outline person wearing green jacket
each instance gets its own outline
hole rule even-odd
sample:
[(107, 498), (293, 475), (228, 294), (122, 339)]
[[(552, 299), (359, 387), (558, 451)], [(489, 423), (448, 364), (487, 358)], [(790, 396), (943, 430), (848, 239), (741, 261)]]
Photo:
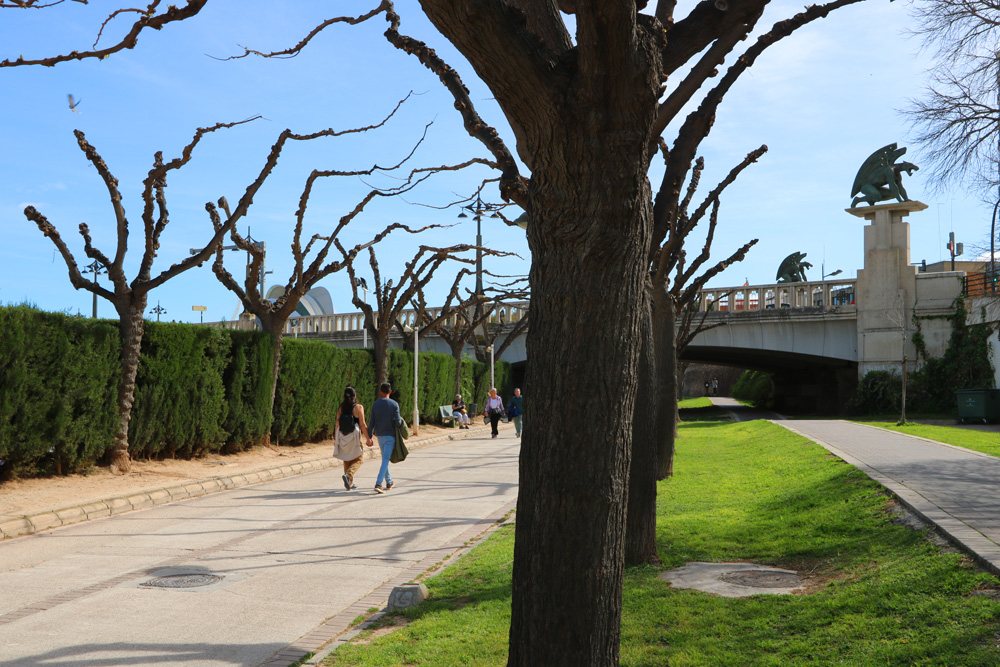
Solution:
[(513, 397), (508, 401), (508, 416), (514, 424), (517, 437), (520, 438), (522, 430), (522, 417), (524, 412), (523, 401), (520, 388), (515, 388)]

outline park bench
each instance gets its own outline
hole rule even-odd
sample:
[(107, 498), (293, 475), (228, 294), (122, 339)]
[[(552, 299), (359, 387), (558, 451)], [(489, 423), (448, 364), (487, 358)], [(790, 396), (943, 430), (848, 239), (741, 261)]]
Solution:
[(439, 410), (442, 423), (448, 423), (449, 421), (453, 421), (457, 420), (453, 412), (452, 406), (448, 405), (439, 406)]

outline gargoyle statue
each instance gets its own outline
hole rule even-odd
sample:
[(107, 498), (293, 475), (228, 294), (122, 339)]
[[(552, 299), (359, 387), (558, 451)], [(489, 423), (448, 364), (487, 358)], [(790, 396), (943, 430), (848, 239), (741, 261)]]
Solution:
[(812, 268), (812, 264), (803, 261), (807, 253), (795, 252), (786, 257), (779, 266), (776, 277), (776, 282), (806, 282), (805, 269)]
[(920, 168), (909, 162), (895, 163), (897, 159), (906, 153), (906, 147), (898, 148), (895, 142), (876, 151), (868, 157), (859, 170), (853, 185), (851, 195), (861, 195), (854, 198), (850, 207), (855, 208), (862, 200), (870, 205), (895, 198), (898, 202), (909, 201), (901, 176), (904, 171), (909, 175)]

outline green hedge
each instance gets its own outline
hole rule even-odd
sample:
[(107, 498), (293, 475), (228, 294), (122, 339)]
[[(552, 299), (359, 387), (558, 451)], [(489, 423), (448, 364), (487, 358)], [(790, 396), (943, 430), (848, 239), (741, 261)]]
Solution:
[(104, 452), (113, 437), (116, 421), (116, 400), (120, 349), (117, 325), (109, 322), (96, 322), (56, 313), (46, 313), (27, 306), (0, 308), (0, 422), (0, 480), (19, 475), (74, 472), (87, 467)]
[[(146, 322), (130, 427), (130, 451), (135, 458), (190, 456), (219, 451), (233, 452), (261, 442), (269, 432), (277, 443), (294, 444), (328, 437), (335, 429), (334, 418), (346, 385), (355, 386), (359, 401), (370, 407), (376, 396), (373, 352), (369, 349), (342, 349), (323, 342), (284, 340), (273, 414), (269, 413), (273, 352), (270, 337), (260, 332), (243, 332), (191, 325)], [(0, 462), (0, 481), (13, 477), (84, 471), (98, 461), (110, 449), (118, 420), (116, 402), (120, 364), (118, 323), (43, 312), (27, 306), (0, 307)], [(439, 423), (438, 405), (450, 405), (453, 399), (455, 362), (449, 355), (423, 353), (420, 366), (421, 422)], [(413, 353), (390, 351), (390, 378), (405, 419), (412, 419)], [(489, 364), (463, 361), (461, 381), (465, 400), (483, 405), (489, 386)], [(510, 364), (496, 363), (496, 382), (503, 396), (510, 395)]]

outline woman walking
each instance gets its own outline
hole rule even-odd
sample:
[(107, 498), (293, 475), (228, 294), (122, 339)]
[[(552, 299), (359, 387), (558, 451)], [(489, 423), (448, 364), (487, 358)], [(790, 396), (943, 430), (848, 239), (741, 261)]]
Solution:
[(497, 394), (496, 387), (490, 389), (484, 413), (489, 417), (492, 431), (492, 438), (497, 438), (498, 434), (498, 423), (501, 419), (504, 413), (504, 408), (502, 400)]
[(362, 436), (369, 447), (373, 446), (365, 419), (363, 406), (357, 403), (355, 389), (349, 386), (345, 389), (343, 399), (338, 409), (336, 423), (334, 456), (342, 460), (344, 467), (344, 473), (341, 478), (347, 491), (355, 489), (354, 478), (363, 463)]

